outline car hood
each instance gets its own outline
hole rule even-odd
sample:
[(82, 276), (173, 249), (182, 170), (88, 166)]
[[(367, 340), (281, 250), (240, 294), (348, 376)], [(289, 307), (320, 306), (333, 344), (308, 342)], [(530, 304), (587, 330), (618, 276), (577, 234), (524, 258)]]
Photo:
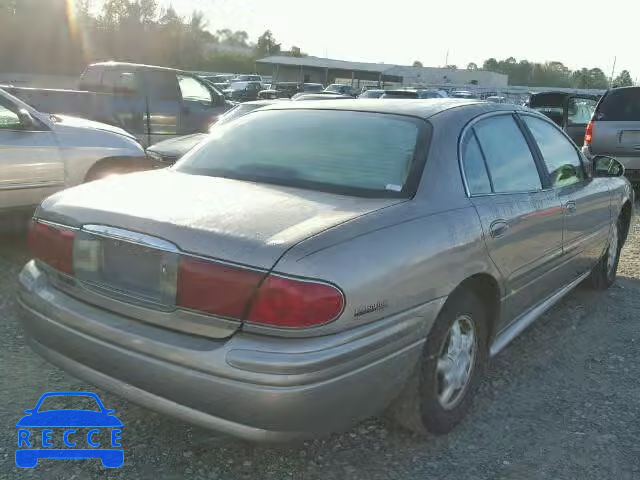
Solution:
[(121, 427), (123, 424), (116, 416), (96, 411), (82, 410), (53, 410), (49, 411), (39, 412), (23, 416), (16, 424), (17, 427)]
[(323, 231), (371, 212), (404, 201), (404, 199), (377, 199), (354, 197), (294, 188), (214, 177), (185, 174), (171, 169), (125, 175), (82, 185), (51, 196), (38, 209), (36, 216), (50, 221), (72, 226), (81, 226), (87, 224), (102, 224), (141, 232), (170, 241), (183, 251), (268, 269), (292, 246)]
[(59, 125), (65, 127), (69, 127), (83, 129), (97, 130), (114, 133), (131, 139), (136, 141), (136, 137), (121, 128), (103, 123), (89, 120), (77, 117), (56, 114), (51, 116), (54, 126)]
[(179, 158), (207, 137), (207, 133), (198, 133), (169, 139), (155, 144), (148, 148), (147, 151), (154, 152), (164, 157), (172, 157)]

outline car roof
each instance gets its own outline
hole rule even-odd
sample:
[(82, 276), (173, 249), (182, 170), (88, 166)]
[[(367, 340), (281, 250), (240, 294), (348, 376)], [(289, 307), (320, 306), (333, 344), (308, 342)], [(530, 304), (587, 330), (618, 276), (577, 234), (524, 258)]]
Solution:
[(107, 67), (111, 68), (122, 67), (139, 70), (155, 70), (160, 71), (175, 72), (183, 74), (187, 74), (197, 76), (189, 72), (177, 69), (165, 67), (150, 65), (132, 63), (124, 62), (118, 62), (110, 61), (108, 62), (101, 62), (90, 64), (89, 67)]
[(305, 101), (285, 102), (271, 105), (261, 110), (292, 109), (310, 109), (355, 111), (404, 115), (418, 117), (426, 119), (444, 111), (456, 108), (469, 108), (477, 105), (481, 111), (502, 110), (525, 110), (525, 108), (514, 105), (500, 104), (495, 104), (474, 99), (472, 100), (449, 98), (439, 99), (419, 99), (407, 101), (406, 99), (355, 99), (316, 101)]

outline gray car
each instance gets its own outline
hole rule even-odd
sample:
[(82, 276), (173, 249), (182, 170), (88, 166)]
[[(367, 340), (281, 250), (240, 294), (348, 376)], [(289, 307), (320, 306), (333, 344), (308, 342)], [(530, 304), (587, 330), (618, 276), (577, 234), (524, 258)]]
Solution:
[(448, 432), (465, 416), (488, 360), (583, 279), (599, 290), (614, 283), (618, 261), (632, 215), (633, 193), (618, 161), (600, 156), (590, 165), (566, 134), (542, 114), (512, 105), (445, 99), (440, 101), (366, 100), (282, 103), (259, 109), (221, 128), (170, 168), (99, 181), (52, 196), (39, 207), (29, 236), (34, 259), (20, 273), (19, 301), (31, 346), (40, 355), (78, 377), (148, 407), (199, 425), (252, 440), (284, 440), (339, 431), (387, 408), (401, 424), (416, 431)]
[(627, 176), (637, 189), (640, 185), (640, 87), (626, 87), (613, 89), (606, 92), (598, 103), (590, 123), (588, 124), (584, 138), (583, 152), (590, 158), (595, 155), (611, 155), (624, 164)]

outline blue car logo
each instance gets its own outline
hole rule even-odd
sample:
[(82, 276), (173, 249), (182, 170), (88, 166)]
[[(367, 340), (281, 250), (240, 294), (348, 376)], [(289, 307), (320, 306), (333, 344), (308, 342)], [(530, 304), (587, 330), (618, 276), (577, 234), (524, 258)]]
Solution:
[[(95, 393), (74, 391), (47, 392), (42, 395), (34, 408), (25, 410), (26, 415), (17, 422), (18, 432), (18, 447), (15, 452), (15, 464), (21, 468), (34, 468), (40, 459), (100, 459), (105, 468), (120, 468), (124, 462), (124, 453), (120, 443), (122, 422), (114, 415), (114, 410), (106, 409)], [(42, 403), (49, 404), (60, 401), (64, 397), (71, 397), (70, 400), (86, 402), (94, 409), (59, 408), (55, 409), (46, 409)]]

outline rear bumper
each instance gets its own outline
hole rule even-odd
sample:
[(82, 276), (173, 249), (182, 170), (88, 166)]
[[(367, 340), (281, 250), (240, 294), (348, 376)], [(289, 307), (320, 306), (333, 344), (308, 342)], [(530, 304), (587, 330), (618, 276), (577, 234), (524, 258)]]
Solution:
[(254, 441), (278, 441), (314, 436), (344, 429), (361, 420), (379, 412), (397, 396), (420, 357), (424, 340), (445, 299), (439, 299), (385, 320), (334, 335), (301, 339), (267, 337), (239, 332), (227, 340), (210, 340), (150, 326), (81, 302), (51, 287), (46, 276), (31, 261), (20, 275), (19, 302), (22, 308), (22, 320), (34, 350), (52, 363), (77, 376), (144, 406), (198, 425)]

